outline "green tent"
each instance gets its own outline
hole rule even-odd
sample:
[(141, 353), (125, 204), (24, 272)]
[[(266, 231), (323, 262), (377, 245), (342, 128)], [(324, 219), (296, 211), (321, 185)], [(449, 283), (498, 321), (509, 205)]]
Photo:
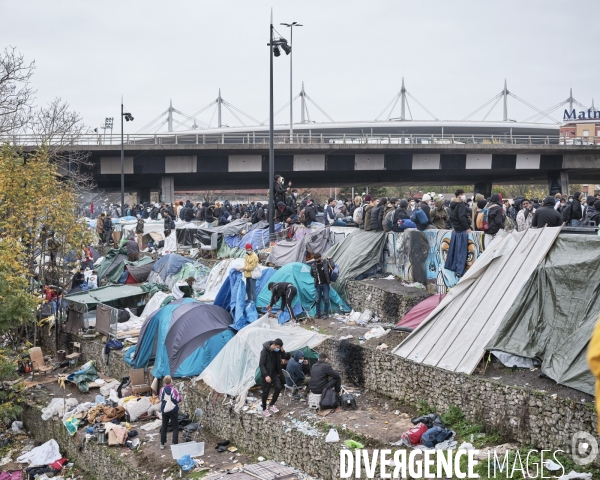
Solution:
[[(518, 296), (504, 318), (496, 334), (488, 344), (485, 350), (498, 350), (511, 354), (531, 358), (536, 358), (542, 362), (542, 372), (558, 383), (594, 395), (595, 380), (587, 364), (586, 357), (587, 347), (600, 313), (600, 237), (586, 235), (564, 235), (558, 237), (544, 260), (528, 280), (515, 278), (515, 282), (526, 282)], [(489, 288), (504, 288), (501, 284)]]
[(127, 265), (138, 267), (154, 262), (152, 258), (148, 256), (144, 256), (139, 260), (135, 262), (129, 262), (127, 259), (127, 251), (123, 246), (122, 248), (109, 250), (104, 259), (97, 268), (98, 276), (99, 280), (105, 278), (110, 283), (118, 283)]

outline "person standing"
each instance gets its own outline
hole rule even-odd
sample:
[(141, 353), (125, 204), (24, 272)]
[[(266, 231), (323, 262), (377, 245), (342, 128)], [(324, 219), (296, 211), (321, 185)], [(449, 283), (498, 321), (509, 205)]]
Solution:
[(268, 289), (272, 294), (271, 301), (266, 311), (271, 312), (273, 306), (281, 299), (281, 305), (280, 309), (282, 312), (285, 308), (288, 312), (292, 321), (296, 321), (297, 319), (293, 311), (292, 304), (293, 300), (297, 293), (297, 289), (293, 284), (286, 282), (281, 282), (277, 283), (271, 282), (268, 285)]
[(143, 220), (140, 214), (136, 215), (137, 219), (137, 221), (135, 229), (135, 233), (136, 233), (139, 250), (142, 250), (143, 247), (142, 240), (144, 233), (144, 228), (145, 224), (144, 219)]
[(458, 232), (466, 231), (467, 233), (471, 233), (471, 219), (469, 218), (468, 211), (465, 200), (464, 190), (458, 189), (455, 193), (455, 197), (451, 199), (449, 218), (452, 229)]
[(180, 393), (177, 390), (172, 384), (172, 379), (170, 375), (166, 375), (163, 380), (164, 385), (159, 392), (159, 398), (161, 401), (162, 425), (161, 432), (161, 442), (160, 449), (164, 449), (166, 444), (167, 429), (170, 421), (173, 433), (172, 444), (174, 445), (178, 444), (178, 432), (179, 428), (178, 421), (178, 415), (179, 409), (178, 405), (182, 400)]
[(563, 217), (554, 208), (555, 204), (553, 196), (547, 196), (544, 200), (542, 206), (536, 209), (532, 219), (531, 226), (533, 228), (542, 228), (546, 226), (553, 227), (559, 226), (563, 224)]
[(127, 253), (129, 262), (135, 262), (139, 260), (140, 249), (137, 241), (136, 241), (132, 235), (125, 244), (125, 246)]
[(102, 213), (98, 215), (96, 222), (96, 232), (99, 238), (99, 243), (101, 246), (104, 242), (105, 244), (104, 237), (104, 219), (105, 215), (106, 214)]
[[(271, 413), (277, 413), (279, 410), (275, 405), (281, 391), (282, 363), (283, 343), (281, 339), (276, 339), (273, 341), (268, 341), (263, 344), (263, 348), (260, 355), (259, 366), (261, 374), (261, 383), (263, 416), (270, 417)], [(267, 409), (267, 400), (272, 386), (274, 390), (272, 398)]]
[(316, 295), (316, 308), (317, 318), (323, 318), (321, 315), (321, 300), (323, 300), (324, 306), (324, 317), (328, 318), (329, 308), (330, 276), (331, 271), (334, 269), (329, 259), (323, 260), (320, 253), (316, 253), (314, 256), (314, 261), (311, 267), (310, 273), (314, 280)]
[(521, 232), (526, 230), (531, 227), (532, 222), (535, 211), (529, 199), (524, 198), (521, 202), (521, 208), (517, 214), (516, 219), (517, 227), (517, 231)]
[(246, 284), (246, 292), (248, 300), (256, 303), (257, 298), (256, 289), (256, 279), (252, 278), (252, 271), (257, 268), (259, 263), (258, 256), (254, 252), (251, 244), (246, 244), (245, 247), (246, 252), (246, 256), (244, 262), (244, 267), (237, 270), (243, 272)]

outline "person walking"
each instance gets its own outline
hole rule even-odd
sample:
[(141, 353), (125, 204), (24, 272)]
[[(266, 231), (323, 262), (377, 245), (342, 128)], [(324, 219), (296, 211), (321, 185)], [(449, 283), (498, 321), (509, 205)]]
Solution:
[[(263, 348), (261, 352), (259, 363), (259, 367), (261, 374), (261, 395), (263, 414), (264, 417), (270, 417), (271, 413), (277, 413), (279, 410), (275, 405), (281, 391), (282, 363), (283, 343), (281, 339), (276, 339), (273, 341), (268, 341), (263, 344)], [(272, 398), (267, 409), (267, 401), (272, 386), (274, 390)]]
[(334, 267), (329, 259), (323, 260), (320, 253), (316, 253), (314, 256), (314, 261), (311, 267), (310, 273), (314, 280), (316, 295), (316, 308), (317, 318), (323, 318), (321, 315), (321, 300), (323, 300), (324, 306), (324, 317), (327, 318), (329, 313), (330, 274)]
[(172, 379), (170, 375), (168, 375), (163, 378), (163, 386), (159, 393), (159, 398), (161, 402), (162, 423), (162, 427), (160, 432), (161, 436), (161, 442), (160, 449), (164, 449), (166, 444), (167, 430), (169, 423), (171, 424), (173, 433), (172, 442), (173, 445), (178, 444), (178, 432), (179, 428), (178, 421), (178, 415), (179, 409), (178, 405), (182, 400), (181, 396), (177, 389), (172, 384)]
[(257, 268), (259, 263), (258, 256), (254, 252), (251, 244), (246, 244), (245, 247), (246, 252), (246, 256), (244, 262), (244, 267), (236, 270), (243, 271), (244, 276), (246, 284), (246, 292), (248, 300), (256, 303), (257, 298), (256, 289), (256, 279), (252, 278), (252, 271)]

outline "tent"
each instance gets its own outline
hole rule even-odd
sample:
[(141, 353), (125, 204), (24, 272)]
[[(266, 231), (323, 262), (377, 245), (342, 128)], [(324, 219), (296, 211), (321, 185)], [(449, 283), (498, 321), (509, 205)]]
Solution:
[(342, 298), (346, 298), (345, 294), (347, 281), (354, 279), (380, 263), (382, 254), (386, 241), (386, 234), (383, 232), (374, 232), (361, 230), (351, 235), (340, 243), (335, 245), (324, 255), (332, 258), (335, 263), (339, 265), (340, 274), (334, 285)]
[[(312, 315), (316, 314), (316, 295), (313, 277), (310, 274), (310, 266), (295, 262), (287, 265), (276, 271), (269, 280), (269, 282), (287, 282), (291, 283), (297, 288), (298, 292), (292, 304), (292, 307), (301, 306)], [(330, 300), (331, 310), (335, 312), (350, 312), (351, 308), (345, 303), (333, 288), (330, 288)], [(269, 305), (271, 298), (271, 294), (266, 283), (261, 289), (257, 299), (257, 308), (262, 308)], [(280, 321), (288, 321), (287, 312), (280, 312), (286, 316), (280, 315)]]
[[(235, 270), (231, 270), (227, 279), (222, 285), (215, 299), (214, 304), (226, 309), (230, 313), (233, 318), (233, 329), (238, 330), (253, 322), (258, 318), (258, 314), (254, 305), (250, 302), (246, 300), (246, 287), (244, 278), (242, 273)], [(267, 283), (275, 272), (272, 268), (263, 268), (261, 278), (257, 280), (256, 285), (257, 293)]]
[[(230, 235), (223, 237), (226, 244), (233, 248), (241, 248), (243, 249), (246, 244), (251, 244), (254, 250), (261, 250), (270, 247), (269, 235), (270, 236), (268, 228), (258, 229), (257, 228), (249, 231), (241, 237), (237, 235)], [(278, 232), (281, 228), (281, 224), (277, 223), (275, 226), (275, 232)]]
[(441, 302), (445, 296), (445, 294), (435, 294), (424, 299), (409, 310), (396, 325), (398, 327), (403, 327), (404, 329), (413, 330), (419, 326), (422, 322)]
[(332, 233), (330, 228), (322, 228), (303, 236), (299, 239), (291, 239), (281, 241), (274, 245), (266, 262), (279, 266), (283, 266), (295, 262), (305, 263), (307, 252), (313, 255), (316, 253), (324, 254), (332, 245)]
[(125, 262), (124, 269), (128, 274), (124, 283), (142, 283), (146, 281), (155, 263), (151, 257), (142, 257), (139, 261), (135, 262)]
[(547, 227), (508, 234), (501, 230), (475, 263), (449, 292), (444, 299), (407, 339), (392, 352), (416, 362), (438, 367), (455, 372), (472, 373), (485, 353), (486, 346), (495, 334), (501, 322), (526, 282), (546, 255), (562, 227)]
[(156, 261), (148, 277), (148, 281), (151, 282), (160, 283), (166, 285), (171, 288), (175, 282), (174, 281), (174, 276), (180, 271), (184, 264), (189, 263), (193, 263), (193, 260), (176, 254), (168, 254)]
[(153, 376), (161, 378), (168, 374), (177, 377), (198, 375), (235, 334), (228, 328), (232, 321), (231, 316), (222, 307), (202, 304), (190, 298), (185, 298), (171, 302), (147, 317), (141, 329), (134, 358), (135, 368), (145, 368), (154, 357)]
[(279, 338), (283, 341), (284, 348), (289, 352), (306, 346), (313, 348), (323, 342), (327, 337), (312, 330), (308, 330), (295, 325), (278, 325), (276, 321), (269, 320), (269, 315), (265, 315), (258, 320), (240, 331), (219, 353), (208, 366), (194, 381), (202, 380), (217, 392), (232, 396), (237, 398), (235, 408), (238, 412), (244, 405), (248, 389), (254, 385), (256, 368), (259, 364), (260, 354), (265, 342)]
[(542, 372), (558, 383), (594, 395), (594, 379), (586, 360), (587, 347), (600, 313), (600, 237), (584, 235), (566, 235), (558, 237), (545, 259), (517, 295), (496, 333), (486, 346), (487, 350), (498, 350), (511, 354), (540, 360)]
[(106, 277), (110, 282), (117, 283), (124, 269), (123, 263), (128, 259), (126, 248), (122, 247), (118, 249), (110, 249), (104, 257), (100, 264), (96, 268), (98, 275), (98, 280), (104, 279)]
[(185, 280), (191, 276), (196, 280), (193, 286), (194, 293), (200, 293), (204, 291), (206, 287), (206, 283), (210, 272), (210, 268), (198, 261), (191, 263), (184, 263), (178, 273), (173, 276), (173, 284)]

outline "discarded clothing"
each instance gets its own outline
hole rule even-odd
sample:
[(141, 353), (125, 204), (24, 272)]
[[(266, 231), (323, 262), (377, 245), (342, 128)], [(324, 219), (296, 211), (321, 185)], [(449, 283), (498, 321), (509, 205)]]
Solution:
[(447, 270), (454, 272), (459, 276), (461, 276), (465, 273), (468, 248), (468, 235), (466, 231), (452, 231), (450, 245), (447, 258), (444, 267)]
[(17, 463), (28, 463), (30, 467), (45, 466), (63, 458), (59, 450), (59, 444), (53, 439), (52, 439), (47, 442), (33, 449), (17, 458)]
[(57, 415), (63, 417), (67, 411), (78, 404), (78, 401), (74, 398), (69, 398), (65, 400), (57, 398), (51, 400), (48, 406), (41, 410), (42, 414), (41, 416), (42, 420), (46, 421), (53, 417)]
[(453, 432), (442, 427), (434, 427), (429, 429), (422, 435), (421, 439), (421, 443), (425, 446), (431, 448), (435, 447), (438, 444), (452, 438)]
[(435, 427), (445, 428), (445, 425), (440, 416), (436, 414), (432, 413), (427, 415), (422, 416), (411, 419), (411, 423), (415, 424), (422, 423), (426, 425), (428, 429)]
[(141, 397), (135, 401), (130, 401), (125, 404), (125, 408), (128, 413), (130, 417), (130, 421), (133, 422), (137, 421), (142, 415), (146, 414), (151, 407), (152, 407), (152, 403), (148, 397)]
[(108, 435), (108, 446), (120, 445), (124, 445), (128, 437), (128, 432), (127, 428), (114, 424), (109, 422), (105, 424), (105, 428)]
[(84, 364), (80, 370), (71, 374), (66, 379), (76, 384), (81, 392), (85, 393), (89, 392), (89, 383), (94, 381), (99, 378), (94, 362), (95, 361), (90, 361)]

